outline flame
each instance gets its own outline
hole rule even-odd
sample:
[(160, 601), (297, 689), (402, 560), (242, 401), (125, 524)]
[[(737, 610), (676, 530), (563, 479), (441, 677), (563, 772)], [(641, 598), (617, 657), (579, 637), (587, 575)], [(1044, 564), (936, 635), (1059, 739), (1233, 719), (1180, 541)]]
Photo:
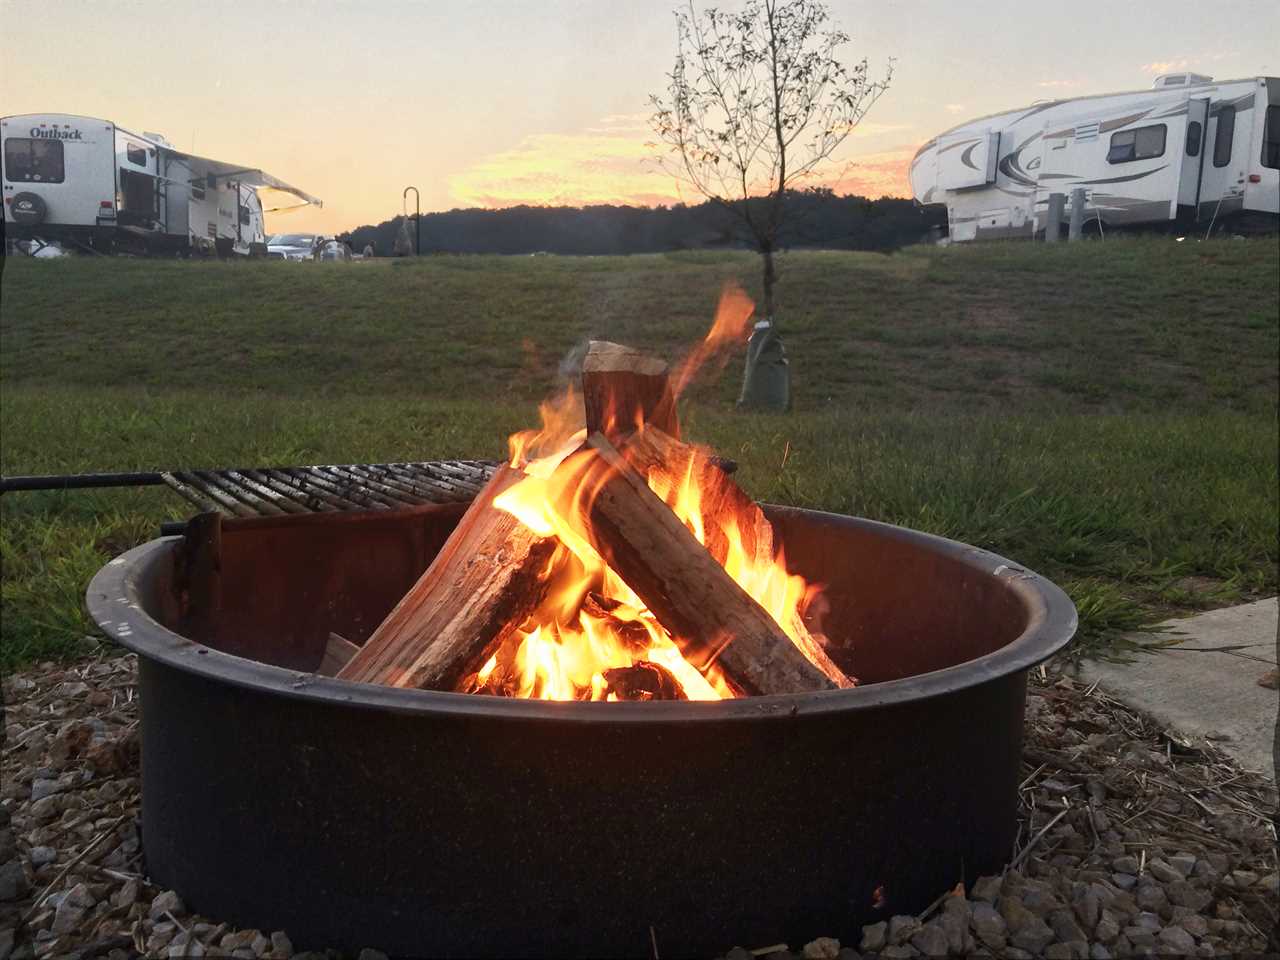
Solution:
[[(611, 700), (634, 696), (624, 688), (639, 664), (657, 665), (671, 677), (684, 699), (708, 700), (734, 697), (734, 692), (713, 662), (700, 670), (682, 656), (681, 647), (591, 544), (588, 531), (581, 530), (568, 518), (587, 516), (592, 499), (609, 476), (589, 448), (582, 448), (586, 434), (581, 396), (571, 387), (539, 406), (543, 428), (515, 433), (510, 440), (510, 463), (526, 475), (494, 499), (494, 506), (508, 512), (539, 536), (556, 538), (556, 547), (541, 576), (548, 586), (542, 604), (463, 687), (469, 691), (554, 700)], [(648, 469), (646, 482), (744, 590), (758, 602), (798, 644), (802, 613), (816, 591), (804, 579), (787, 571), (784, 555), (746, 542), (736, 515), (722, 504), (713, 509), (703, 494), (708, 471), (718, 471), (708, 450), (692, 446), (693, 454), (678, 477), (663, 469)], [(702, 367), (724, 354), (726, 346), (742, 340), (755, 306), (740, 288), (729, 284), (723, 291), (711, 331), (677, 366), (672, 376), (673, 392), (678, 395)], [(617, 411), (621, 423), (635, 418), (631, 411)], [(646, 683), (651, 674), (639, 668)]]

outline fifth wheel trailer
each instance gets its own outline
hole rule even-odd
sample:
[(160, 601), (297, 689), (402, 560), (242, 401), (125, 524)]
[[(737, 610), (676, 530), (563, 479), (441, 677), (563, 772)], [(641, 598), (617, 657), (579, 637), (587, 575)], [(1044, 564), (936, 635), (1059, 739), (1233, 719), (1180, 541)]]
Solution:
[(182, 152), (156, 133), (139, 134), (102, 119), (64, 114), (29, 114), (0, 118), (0, 180), (7, 239), (37, 239), (108, 251), (120, 249), (149, 253), (265, 254), (264, 208), (259, 191), (267, 188), (290, 196), (291, 205), (322, 204), (318, 199), (261, 170)]
[(1166, 225), (1205, 231), (1224, 223), (1236, 228), (1275, 228), (1280, 217), (1280, 78), (1260, 77), (1217, 82), (1203, 75), (1182, 73), (1158, 77), (1152, 89), (1045, 102), (974, 120), (946, 131), (920, 148), (912, 162), (909, 176), (915, 199), (922, 204), (946, 204), (951, 241), (1035, 236), (1045, 231), (1049, 195), (1085, 190), (1084, 220), (1089, 228)]

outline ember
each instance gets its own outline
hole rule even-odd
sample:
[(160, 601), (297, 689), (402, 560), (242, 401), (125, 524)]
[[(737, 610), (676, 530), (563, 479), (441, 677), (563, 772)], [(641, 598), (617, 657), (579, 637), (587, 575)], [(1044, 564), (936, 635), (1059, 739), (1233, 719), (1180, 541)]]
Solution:
[(512, 436), (509, 460), (475, 501), (433, 564), (338, 675), (347, 680), (552, 700), (720, 699), (745, 695), (830, 689), (854, 685), (823, 650), (827, 640), (807, 627), (804, 616), (819, 589), (787, 569), (785, 556), (760, 508), (737, 486), (710, 451), (681, 441), (675, 401), (702, 366), (725, 357), (726, 348), (743, 340), (754, 305), (740, 290), (730, 287), (722, 297), (712, 331), (669, 375), (664, 362), (622, 345), (593, 341), (583, 361), (581, 384), (541, 407), (543, 427)]

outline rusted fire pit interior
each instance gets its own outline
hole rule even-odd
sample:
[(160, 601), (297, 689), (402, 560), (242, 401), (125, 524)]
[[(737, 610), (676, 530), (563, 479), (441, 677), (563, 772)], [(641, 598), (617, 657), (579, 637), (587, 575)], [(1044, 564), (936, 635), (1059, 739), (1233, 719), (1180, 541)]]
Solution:
[(826, 587), (832, 658), (862, 683), (854, 689), (709, 702), (565, 703), (399, 689), (315, 677), (328, 634), (363, 642), (426, 567), (466, 507), (450, 505), (392, 513), (324, 514), (192, 524), (188, 536), (157, 539), (110, 562), (88, 587), (89, 610), (108, 635), (139, 654), (143, 744), (143, 833), (147, 870), (158, 884), (176, 889), (193, 909), (242, 926), (287, 930), (300, 947), (379, 948), (392, 954), (515, 956), (710, 955), (733, 945), (797, 944), (820, 933), (851, 939), (862, 923), (922, 909), (940, 890), (1000, 868), (1013, 844), (1026, 671), (1067, 644), (1077, 624), (1073, 605), (1055, 585), (998, 556), (958, 543), (864, 520), (788, 508), (765, 508), (795, 570)]

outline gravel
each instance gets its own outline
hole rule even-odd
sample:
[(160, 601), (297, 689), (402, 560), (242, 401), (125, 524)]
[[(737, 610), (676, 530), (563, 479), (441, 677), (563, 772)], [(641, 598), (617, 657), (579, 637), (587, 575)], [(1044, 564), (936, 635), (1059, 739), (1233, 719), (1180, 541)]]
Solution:
[[(1278, 894), (1273, 784), (1235, 768), (1209, 741), (1192, 743), (1065, 675), (1031, 677), (1018, 841), (1010, 856), (1016, 867), (957, 887), (922, 915), (893, 914), (863, 927), (857, 943), (843, 943), (816, 930), (804, 943), (772, 950), (772, 960), (846, 960), (986, 955), (1010, 958), (1094, 958), (1280, 954), (1276, 935)], [(47, 664), (5, 680), (4, 750), (0, 781), (0, 960), (41, 958), (220, 957), (337, 960), (337, 951), (297, 953), (286, 931), (246, 930), (189, 912), (178, 893), (153, 886), (145, 875), (138, 827), (139, 759), (134, 658), (97, 656), (70, 667)], [(762, 956), (749, 945), (724, 953), (735, 958)], [(353, 960), (387, 960), (371, 945)]]

